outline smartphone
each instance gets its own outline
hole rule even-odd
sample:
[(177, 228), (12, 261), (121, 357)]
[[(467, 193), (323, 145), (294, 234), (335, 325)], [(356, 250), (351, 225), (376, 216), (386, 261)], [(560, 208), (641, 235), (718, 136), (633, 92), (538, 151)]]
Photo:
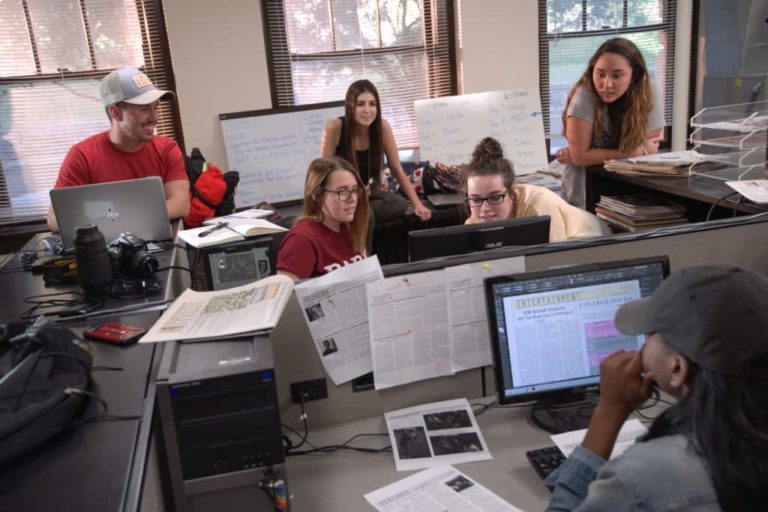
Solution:
[(133, 326), (116, 322), (105, 322), (93, 328), (83, 331), (84, 337), (91, 340), (98, 341), (120, 346), (129, 345), (136, 342), (146, 332), (145, 328)]

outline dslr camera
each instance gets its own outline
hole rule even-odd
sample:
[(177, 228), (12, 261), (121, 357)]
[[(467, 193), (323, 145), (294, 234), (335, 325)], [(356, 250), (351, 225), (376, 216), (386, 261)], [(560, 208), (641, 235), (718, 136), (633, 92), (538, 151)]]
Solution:
[(146, 243), (141, 239), (130, 233), (122, 233), (108, 245), (108, 250), (112, 263), (114, 276), (150, 277), (159, 269), (159, 261), (151, 254), (147, 252)]

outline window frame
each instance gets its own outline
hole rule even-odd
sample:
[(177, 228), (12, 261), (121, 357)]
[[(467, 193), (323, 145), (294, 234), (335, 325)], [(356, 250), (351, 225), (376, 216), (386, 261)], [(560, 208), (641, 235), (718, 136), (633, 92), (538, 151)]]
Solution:
[[(285, 19), (285, 8), (283, 0), (261, 0), (261, 8), (272, 108), (295, 107), (293, 77), (290, 67), (284, 71), (277, 69), (276, 62), (332, 62), (336, 59), (340, 60), (359, 55), (369, 55), (373, 57), (390, 54), (423, 52), (427, 59), (427, 88), (429, 92), (427, 98), (458, 95), (458, 66), (456, 56), (456, 43), (455, 0), (422, 0), (425, 43), (420, 46), (408, 45), (302, 54), (293, 54), (289, 51), (286, 23), (273, 23), (273, 18)], [(439, 36), (434, 29), (432, 23), (437, 14), (433, 13), (432, 1), (443, 3), (448, 34), (445, 41), (448, 57), (447, 72), (433, 61), (440, 56), (431, 55), (429, 49), (438, 45)], [(435, 92), (438, 77), (447, 75), (449, 79), (449, 85), (443, 93)], [(411, 145), (398, 145), (398, 149), (410, 149)], [(325, 101), (334, 101), (340, 98), (326, 98)]]
[[(162, 0), (134, 0), (138, 17), (144, 63), (142, 69), (158, 88), (176, 91), (176, 86)], [(27, 26), (27, 30), (35, 65), (36, 71), (33, 75), (0, 76), (0, 86), (23, 86), (36, 83), (55, 82), (65, 82), (69, 80), (101, 79), (116, 68), (97, 68), (95, 52), (87, 14), (88, 0), (78, 0), (90, 66), (88, 70), (77, 71), (61, 70), (57, 73), (43, 73), (39, 50), (27, 0), (21, 0)], [(167, 118), (158, 120), (157, 133), (174, 139), (184, 153), (185, 151), (179, 106), (175, 100), (164, 104), (165, 113), (160, 115)], [(23, 224), (37, 224), (45, 220), (45, 215), (20, 215), (10, 203), (12, 198), (6, 186), (5, 191), (8, 191), (9, 212), (8, 216), (0, 216), (0, 228)], [(5, 173), (0, 161), (0, 185), (6, 184)], [(0, 190), (1, 197), (4, 190)], [(58, 167), (54, 170), (58, 173)]]
[[(553, 126), (548, 126), (551, 114), (549, 93), (550, 89), (550, 58), (548, 48), (548, 42), (557, 40), (578, 39), (600, 36), (608, 36), (621, 37), (629, 34), (656, 31), (664, 31), (669, 25), (673, 27), (673, 37), (669, 38), (667, 47), (665, 51), (665, 65), (666, 75), (674, 77), (676, 36), (676, 9), (678, 0), (664, 0), (669, 4), (661, 15), (672, 14), (673, 19), (654, 24), (628, 27), (628, 20), (629, 0), (622, 0), (622, 28), (616, 28), (593, 30), (588, 30), (588, 14), (587, 10), (588, 0), (582, 0), (581, 31), (576, 32), (548, 33), (547, 28), (547, 0), (538, 0), (539, 22), (539, 61), (541, 70), (546, 70), (546, 73), (540, 73), (539, 83), (548, 159), (552, 160), (554, 156), (551, 152), (551, 140), (553, 133)], [(665, 124), (669, 116), (669, 124), (665, 125), (663, 139), (659, 148), (669, 148), (671, 144), (672, 114), (672, 108), (670, 100), (665, 100)], [(666, 82), (665, 98), (673, 98), (674, 82), (667, 77)], [(561, 134), (562, 126), (557, 133)]]

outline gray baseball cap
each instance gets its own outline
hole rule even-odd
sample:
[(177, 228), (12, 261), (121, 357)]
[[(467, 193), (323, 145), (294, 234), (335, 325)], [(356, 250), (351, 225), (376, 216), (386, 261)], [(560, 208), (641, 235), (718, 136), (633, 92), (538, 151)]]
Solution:
[(727, 374), (739, 374), (746, 370), (751, 362), (768, 353), (768, 277), (740, 267), (725, 265), (701, 266), (688, 267), (674, 272), (661, 284), (653, 295), (623, 305), (616, 314), (615, 325), (622, 333), (633, 335), (659, 332), (668, 344), (702, 367)]
[(111, 72), (101, 81), (101, 97), (105, 107), (122, 101), (133, 105), (147, 105), (159, 100), (170, 100), (175, 98), (175, 94), (171, 91), (157, 90), (146, 74), (135, 68), (122, 68)]

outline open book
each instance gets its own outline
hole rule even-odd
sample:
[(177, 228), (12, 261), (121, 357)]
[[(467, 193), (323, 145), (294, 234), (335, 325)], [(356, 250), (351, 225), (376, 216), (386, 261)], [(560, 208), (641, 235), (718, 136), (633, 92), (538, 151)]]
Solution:
[(227, 222), (258, 219), (269, 217), (275, 213), (275, 212), (271, 210), (255, 208), (245, 210), (220, 217), (211, 218), (203, 221), (203, 225), (214, 225), (223, 222)]
[(187, 230), (179, 231), (178, 236), (189, 245), (198, 248), (217, 245), (242, 240), (249, 237), (273, 233), (287, 230), (287, 229), (263, 219), (235, 219), (228, 222), (223, 222), (213, 225), (205, 225), (201, 227)]
[(290, 278), (282, 275), (276, 275), (238, 287), (215, 291), (199, 292), (189, 289), (183, 292), (143, 337), (140, 342), (144, 343), (180, 340), (207, 340), (265, 333), (274, 329), (282, 314), (293, 290), (294, 284)]

